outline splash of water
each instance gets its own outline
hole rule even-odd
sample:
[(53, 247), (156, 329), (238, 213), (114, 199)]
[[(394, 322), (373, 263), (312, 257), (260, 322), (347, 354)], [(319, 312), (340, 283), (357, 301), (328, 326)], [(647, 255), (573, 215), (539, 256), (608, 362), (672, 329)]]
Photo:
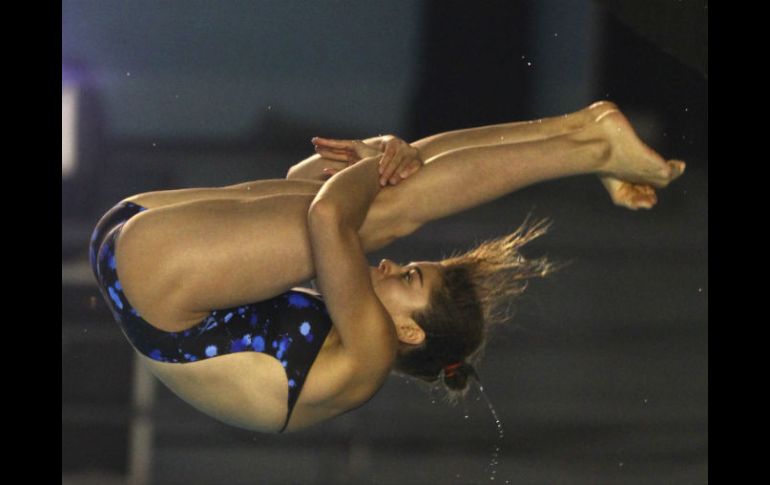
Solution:
[(485, 399), (497, 426), (498, 436), (498, 444), (495, 445), (495, 449), (492, 455), (488, 468), (490, 472), (490, 481), (495, 481), (497, 470), (497, 466), (499, 463), (499, 459), (501, 447), (500, 445), (504, 436), (504, 432), (502, 423), (497, 414), (489, 399), (484, 392), (483, 384), (479, 383), (479, 390), (481, 395)]

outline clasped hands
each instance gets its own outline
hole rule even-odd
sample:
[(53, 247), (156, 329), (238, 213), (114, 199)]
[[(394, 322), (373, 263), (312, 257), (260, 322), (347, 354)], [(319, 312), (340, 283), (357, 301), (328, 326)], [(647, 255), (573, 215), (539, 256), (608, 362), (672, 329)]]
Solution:
[(417, 149), (395, 136), (386, 135), (373, 142), (364, 142), (360, 140), (341, 140), (316, 137), (312, 138), (316, 153), (329, 160), (339, 162), (338, 167), (328, 167), (323, 169), (323, 173), (332, 176), (365, 158), (383, 154), (379, 164), (380, 186), (396, 185), (416, 172), (423, 166), (423, 162)]

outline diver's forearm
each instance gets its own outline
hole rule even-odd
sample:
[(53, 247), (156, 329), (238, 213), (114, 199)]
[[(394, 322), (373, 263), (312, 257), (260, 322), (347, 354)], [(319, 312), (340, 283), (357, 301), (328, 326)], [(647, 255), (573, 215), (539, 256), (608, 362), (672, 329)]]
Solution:
[(380, 191), (378, 165), (382, 155), (363, 159), (346, 169), (336, 174), (325, 183), (318, 192), (310, 207), (311, 211), (314, 205), (323, 206), (334, 212), (341, 222), (357, 230), (361, 227), (372, 203)]

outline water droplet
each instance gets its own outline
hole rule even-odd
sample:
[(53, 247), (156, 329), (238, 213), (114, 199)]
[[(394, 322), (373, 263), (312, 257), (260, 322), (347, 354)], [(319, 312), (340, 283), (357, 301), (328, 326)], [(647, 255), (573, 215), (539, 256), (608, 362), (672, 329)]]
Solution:
[(702, 288), (698, 288), (698, 291), (699, 293), (703, 291), (703, 289)]
[(127, 71), (126, 76), (130, 77), (130, 75), (131, 75), (129, 71), (128, 73)]
[(154, 141), (152, 144), (153, 147), (156, 147), (157, 145)]
[(271, 106), (268, 106), (267, 109), (270, 110), (271, 110)]
[(686, 106), (684, 109), (685, 112), (688, 112), (688, 108)]
[(525, 57), (523, 54), (521, 57), (522, 60), (526, 58)]
[(644, 402), (645, 404), (648, 403), (648, 399), (644, 399)]
[(503, 135), (502, 137), (501, 135), (500, 140), (503, 141), (504, 139)]
[(558, 33), (554, 33), (554, 37), (558, 37)]
[(531, 67), (532, 65), (532, 63), (528, 61), (527, 64), (527, 65)]
[[(486, 402), (496, 424), (498, 431), (498, 440), (501, 440), (503, 436), (503, 432), (502, 423), (497, 414), (489, 399), (483, 391), (483, 386), (479, 385), (479, 389)], [(494, 475), (496, 472), (496, 468), (499, 463), (498, 459), (501, 448), (499, 443), (495, 445), (489, 465), (489, 468), (492, 474), (489, 480), (494, 480)]]
[(622, 467), (623, 466), (623, 462), (619, 462), (619, 467)]

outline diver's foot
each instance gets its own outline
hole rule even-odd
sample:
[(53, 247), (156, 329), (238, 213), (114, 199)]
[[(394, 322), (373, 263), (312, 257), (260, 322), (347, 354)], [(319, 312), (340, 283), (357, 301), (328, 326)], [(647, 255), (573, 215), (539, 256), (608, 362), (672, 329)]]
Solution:
[(601, 170), (603, 176), (609, 175), (620, 180), (636, 184), (648, 185), (658, 188), (665, 187), (684, 172), (685, 166), (684, 162), (677, 160), (666, 161), (656, 152), (640, 140), (627, 118), (618, 110), (610, 110), (599, 115), (596, 121), (600, 131), (609, 142), (611, 149), (609, 159)]

